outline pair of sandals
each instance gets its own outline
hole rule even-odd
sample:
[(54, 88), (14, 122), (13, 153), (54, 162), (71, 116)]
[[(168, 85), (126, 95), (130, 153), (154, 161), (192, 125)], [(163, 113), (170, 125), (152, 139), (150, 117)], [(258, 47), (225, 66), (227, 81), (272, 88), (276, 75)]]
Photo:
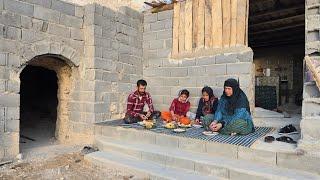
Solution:
[(292, 139), (292, 138), (287, 136), (283, 136), (276, 138), (275, 138), (272, 136), (266, 136), (264, 140), (265, 142), (270, 143), (274, 141), (275, 140), (282, 142), (284, 142), (292, 144), (296, 144), (297, 142)]

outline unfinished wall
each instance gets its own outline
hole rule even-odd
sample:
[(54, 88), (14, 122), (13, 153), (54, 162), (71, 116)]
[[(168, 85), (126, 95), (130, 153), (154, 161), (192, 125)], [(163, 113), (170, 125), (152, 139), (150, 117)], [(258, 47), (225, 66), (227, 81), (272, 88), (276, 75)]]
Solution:
[(190, 100), (192, 105), (192, 111), (195, 111), (201, 92), (202, 87), (205, 85), (211, 86), (214, 90), (215, 95), (221, 97), (223, 90), (223, 84), (226, 79), (232, 77), (239, 78), (241, 86), (244, 90), (249, 98), (252, 105), (254, 105), (254, 88), (253, 53), (251, 49), (246, 47), (229, 48), (225, 49), (219, 49), (210, 51), (211, 56), (205, 56), (187, 59), (170, 59), (172, 46), (172, 26), (173, 10), (156, 13), (158, 14), (144, 14), (144, 32), (143, 36), (144, 58), (144, 63), (143, 76), (148, 82), (148, 90), (152, 95), (156, 109), (163, 110), (168, 110), (171, 102), (177, 95), (179, 90), (186, 88), (191, 92), (191, 96)]
[(101, 6), (97, 4), (93, 4), (85, 7), (85, 24), (84, 28), (85, 34), (85, 59), (86, 64), (89, 84), (92, 84), (93, 91), (89, 98), (94, 108), (88, 110), (91, 116), (87, 120), (91, 122), (100, 122), (107, 119), (123, 117), (125, 111), (127, 94), (134, 89), (137, 80), (142, 77), (142, 16), (137, 12), (127, 7), (120, 8), (118, 13), (109, 8)]
[[(302, 138), (299, 144), (299, 148), (303, 149), (309, 154), (314, 155), (320, 157), (320, 110), (320, 94), (319, 89), (314, 82), (306, 82), (310, 81), (310, 77), (306, 76), (304, 86), (304, 97), (302, 111), (302, 115), (303, 117), (300, 125), (302, 132)], [(306, 0), (306, 38), (305, 55), (310, 57), (313, 60), (319, 64), (320, 60), (320, 0)]]
[[(82, 73), (81, 69), (84, 68), (82, 61), (84, 43), (82, 34), (83, 18), (83, 8), (75, 5), (54, 0), (46, 1), (38, 1), (26, 0), (26, 2), (11, 0), (0, 0), (0, 97), (0, 161), (13, 158), (19, 153), (19, 100), (20, 82), (19, 75), (23, 68), (34, 58), (40, 55), (49, 54), (66, 63), (72, 70), (72, 76), (80, 77)], [(84, 95), (83, 88), (79, 87), (81, 78), (74, 78), (70, 84), (70, 96), (74, 97), (77, 94)], [(75, 107), (71, 104), (67, 104), (67, 106), (61, 114), (65, 118), (69, 118), (70, 113)], [(59, 136), (59, 140), (66, 141), (72, 139), (73, 131), (69, 133), (64, 133), (64, 136)], [(69, 124), (64, 125), (64, 129), (71, 129), (71, 122), (81, 122), (83, 119), (71, 119)], [(73, 98), (69, 100), (78, 103), (80, 100)]]

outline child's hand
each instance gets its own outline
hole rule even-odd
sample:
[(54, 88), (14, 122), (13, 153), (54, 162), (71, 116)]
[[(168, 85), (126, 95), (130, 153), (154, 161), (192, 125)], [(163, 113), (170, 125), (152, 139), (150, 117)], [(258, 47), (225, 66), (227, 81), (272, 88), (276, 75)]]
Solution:
[(200, 123), (200, 119), (196, 119), (195, 122), (195, 124), (199, 125)]

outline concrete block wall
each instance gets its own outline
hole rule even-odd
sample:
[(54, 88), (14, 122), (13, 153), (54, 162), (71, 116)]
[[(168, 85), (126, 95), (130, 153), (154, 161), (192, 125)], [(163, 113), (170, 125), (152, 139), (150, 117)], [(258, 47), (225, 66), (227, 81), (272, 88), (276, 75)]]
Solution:
[(143, 77), (147, 80), (148, 84), (147, 90), (151, 93), (156, 109), (163, 110), (168, 110), (171, 102), (177, 95), (179, 91), (184, 88), (188, 89), (192, 95), (190, 99), (192, 106), (192, 111), (195, 112), (203, 86), (207, 85), (213, 88), (216, 96), (221, 97), (223, 90), (223, 85), (225, 80), (232, 77), (240, 80), (241, 86), (249, 98), (252, 105), (254, 105), (254, 86), (253, 53), (251, 49), (246, 47), (240, 47), (232, 49), (225, 49), (218, 51), (210, 56), (198, 57), (182, 59), (171, 59), (172, 35), (172, 24), (173, 10), (152, 14), (144, 14), (143, 51), (144, 62), (143, 69)]
[[(302, 133), (302, 138), (299, 142), (298, 147), (302, 149), (308, 153), (308, 154), (320, 157), (320, 135), (319, 131), (320, 125), (320, 102), (319, 89), (314, 83), (310, 82), (305, 82), (304, 87), (304, 98), (302, 108), (302, 119), (300, 124)], [(306, 34), (305, 55), (316, 61), (320, 62), (320, 0), (306, 0), (306, 7), (305, 11), (306, 15)]]
[(85, 61), (87, 69), (86, 73), (90, 75), (88, 80), (94, 82), (94, 88), (93, 111), (90, 113), (94, 114), (94, 118), (90, 118), (92, 122), (100, 122), (104, 120), (113, 119), (123, 117), (126, 110), (126, 102), (128, 94), (136, 87), (135, 82), (142, 77), (142, 14), (127, 7), (120, 7), (118, 12), (109, 8), (96, 4), (89, 5), (85, 6), (84, 26), (85, 36)]
[[(35, 57), (45, 54), (54, 54), (63, 59), (72, 69), (72, 79), (70, 93), (70, 102), (67, 112), (71, 114), (71, 109), (78, 109), (75, 105), (82, 102), (80, 96), (84, 97), (88, 91), (84, 91), (82, 78), (75, 78), (74, 76), (85, 78), (86, 74), (82, 73), (82, 68), (85, 69), (82, 58), (84, 49), (84, 42), (82, 29), (83, 25), (83, 7), (57, 0), (46, 0), (42, 1), (28, 0), (19, 1), (17, 0), (0, 0), (0, 97), (0, 161), (11, 159), (19, 153), (19, 130), (20, 119), (19, 115), (20, 97), (19, 93), (20, 89), (20, 81), (19, 76), (24, 67)], [(84, 118), (73, 117), (69, 116), (70, 122), (76, 122), (83, 125)], [(75, 129), (71, 123), (66, 128)]]

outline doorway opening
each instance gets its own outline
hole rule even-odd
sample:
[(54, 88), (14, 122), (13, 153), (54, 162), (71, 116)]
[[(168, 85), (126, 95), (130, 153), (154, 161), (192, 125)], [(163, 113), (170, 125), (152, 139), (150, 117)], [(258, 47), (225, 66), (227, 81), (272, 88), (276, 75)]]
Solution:
[(20, 87), (20, 125), (21, 149), (29, 148), (47, 143), (54, 140), (56, 127), (57, 115), (58, 97), (57, 99), (58, 85), (58, 81), (56, 72), (52, 70), (47, 69), (43, 67), (28, 65), (23, 69), (20, 75), (21, 84)]
[(265, 109), (282, 113), (287, 117), (301, 117), (302, 96), (303, 88), (303, 66), (305, 39), (305, 0), (266, 0), (258, 1), (250, 0), (249, 25), (249, 30), (248, 35), (249, 45), (253, 50), (254, 54), (255, 74), (256, 85), (255, 88), (255, 100), (256, 106)]

